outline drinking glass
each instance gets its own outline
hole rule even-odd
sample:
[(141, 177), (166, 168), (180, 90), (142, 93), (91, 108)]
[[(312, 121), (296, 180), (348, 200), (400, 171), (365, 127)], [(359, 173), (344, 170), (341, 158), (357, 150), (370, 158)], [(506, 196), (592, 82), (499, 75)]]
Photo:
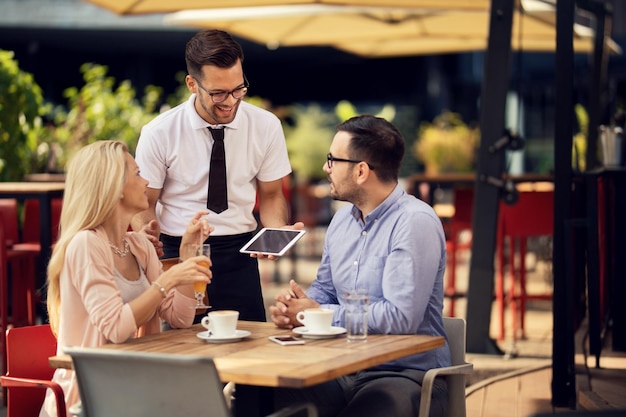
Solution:
[[(192, 308), (199, 309), (203, 309), (210, 308), (210, 306), (204, 304), (204, 300), (206, 292), (206, 283), (201, 281), (193, 283), (194, 290), (194, 294), (196, 301), (196, 305)], [(196, 247), (196, 256), (202, 255), (210, 258), (211, 253), (210, 248), (210, 244), (197, 244)], [(205, 262), (199, 262), (200, 265), (207, 267), (210, 266)]]
[(345, 299), (346, 303), (345, 308), (345, 313), (347, 332), (347, 338), (348, 342), (361, 342), (366, 341), (368, 327), (367, 318), (369, 303), (369, 297), (366, 290), (358, 289), (347, 293)]

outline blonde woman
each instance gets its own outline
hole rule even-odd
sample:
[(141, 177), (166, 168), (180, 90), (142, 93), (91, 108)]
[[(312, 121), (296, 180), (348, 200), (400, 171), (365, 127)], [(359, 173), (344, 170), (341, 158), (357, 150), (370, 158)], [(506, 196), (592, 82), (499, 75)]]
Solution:
[[(129, 339), (160, 331), (160, 319), (167, 321), (174, 329), (192, 326), (195, 313), (195, 301), (192, 283), (199, 281), (210, 283), (212, 275), (210, 269), (199, 264), (201, 260), (211, 262), (206, 257), (198, 256), (189, 257), (181, 250), (181, 259), (189, 258), (164, 272), (154, 247), (145, 233), (128, 232), (131, 218), (148, 207), (147, 181), (141, 177), (138, 166), (123, 143), (115, 141), (98, 141), (78, 151), (68, 166), (59, 238), (52, 254), (48, 269), (48, 310), (51, 326), (58, 339), (57, 353), (62, 355), (64, 346), (100, 346), (106, 343), (123, 343)], [(199, 212), (190, 220), (180, 246), (204, 241), (212, 230), (202, 216), (209, 212)], [(64, 388), (67, 407), (71, 406), (80, 399), (72, 370), (58, 369), (52, 378)], [(56, 415), (53, 396), (48, 394), (39, 416), (47, 417)]]

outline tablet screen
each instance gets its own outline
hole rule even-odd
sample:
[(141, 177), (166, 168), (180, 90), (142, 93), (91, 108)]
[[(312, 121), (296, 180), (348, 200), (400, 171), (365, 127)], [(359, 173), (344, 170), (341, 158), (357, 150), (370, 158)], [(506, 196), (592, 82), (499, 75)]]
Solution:
[(241, 248), (240, 252), (245, 253), (261, 253), (267, 255), (272, 255), (281, 256), (298, 240), (304, 235), (305, 231), (303, 230), (282, 229), (268, 228), (263, 228), (247, 243)]

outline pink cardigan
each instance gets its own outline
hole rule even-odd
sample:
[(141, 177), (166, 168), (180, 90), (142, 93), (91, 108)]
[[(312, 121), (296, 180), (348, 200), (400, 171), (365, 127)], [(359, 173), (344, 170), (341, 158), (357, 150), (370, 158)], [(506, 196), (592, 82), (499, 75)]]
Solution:
[[(138, 328), (129, 305), (124, 303), (114, 278), (114, 255), (109, 246), (107, 237), (101, 229), (78, 232), (68, 246), (63, 269), (60, 278), (61, 308), (58, 339), (57, 354), (62, 354), (65, 346), (97, 347), (109, 343), (123, 343), (130, 338), (160, 332), (162, 319), (175, 328), (191, 327), (196, 312), (192, 307), (195, 303), (194, 299), (186, 296), (173, 289), (162, 302), (157, 313), (147, 322)], [(162, 266), (151, 243), (143, 234), (130, 232), (126, 236), (131, 250), (150, 282), (156, 280), (162, 272)], [(56, 369), (53, 379), (63, 387), (68, 408), (78, 401), (79, 397), (73, 371), (62, 369)], [(54, 397), (48, 389), (44, 404), (39, 417), (49, 417), (56, 416)]]

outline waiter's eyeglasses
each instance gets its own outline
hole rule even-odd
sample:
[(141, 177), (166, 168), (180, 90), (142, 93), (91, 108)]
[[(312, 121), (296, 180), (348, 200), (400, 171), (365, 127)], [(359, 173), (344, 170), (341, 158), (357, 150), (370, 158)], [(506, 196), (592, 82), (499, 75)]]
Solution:
[(203, 90), (210, 96), (213, 103), (219, 103), (223, 102), (231, 95), (238, 100), (243, 98), (248, 92), (249, 84), (245, 76), (244, 77), (244, 85), (230, 91), (220, 91), (222, 90), (214, 91), (209, 91), (202, 85), (198, 79), (194, 77), (199, 87)]

